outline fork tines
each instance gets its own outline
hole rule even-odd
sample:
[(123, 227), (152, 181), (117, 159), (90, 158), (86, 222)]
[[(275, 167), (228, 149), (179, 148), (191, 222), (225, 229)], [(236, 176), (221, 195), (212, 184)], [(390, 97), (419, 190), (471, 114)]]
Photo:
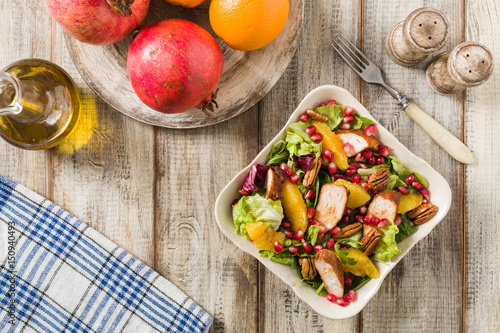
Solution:
[(362, 73), (366, 68), (372, 64), (372, 62), (356, 47), (347, 39), (341, 34), (340, 34), (336, 36), (335, 35), (332, 45), (339, 54), (346, 62), (358, 75)]

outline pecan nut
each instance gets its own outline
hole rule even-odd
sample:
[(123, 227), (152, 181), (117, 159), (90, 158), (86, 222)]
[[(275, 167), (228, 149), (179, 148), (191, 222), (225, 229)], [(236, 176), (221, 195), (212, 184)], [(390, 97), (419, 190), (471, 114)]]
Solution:
[(323, 122), (327, 122), (329, 119), (329, 117), (325, 115), (324, 115), (312, 110), (306, 110), (306, 114), (313, 119), (319, 121)]
[(333, 236), (333, 238), (338, 239), (350, 236), (361, 230), (363, 225), (361, 222), (357, 222), (348, 225), (341, 229), (339, 233), (337, 235)]
[(438, 207), (430, 203), (426, 203), (428, 204), (423, 204), (416, 208), (412, 210), (408, 213), (408, 218), (413, 221), (414, 225), (420, 225), (428, 221), (433, 217), (435, 216), (438, 210)]
[(306, 257), (301, 259), (301, 271), (302, 277), (306, 280), (311, 280), (315, 278), (318, 272), (315, 266), (315, 258)]
[(372, 253), (379, 243), (381, 238), (382, 232), (377, 228), (372, 228), (368, 233), (361, 238), (360, 242), (363, 242), (363, 246), (364, 254), (368, 256), (372, 254)]
[(303, 179), (303, 186), (307, 187), (312, 185), (315, 181), (318, 173), (321, 167), (321, 158), (317, 157), (311, 164), (308, 169), (308, 170)]
[(368, 181), (368, 183), (371, 189), (376, 189), (374, 190), (386, 188), (385, 187), (390, 183), (389, 170), (386, 168), (379, 168), (371, 175)]

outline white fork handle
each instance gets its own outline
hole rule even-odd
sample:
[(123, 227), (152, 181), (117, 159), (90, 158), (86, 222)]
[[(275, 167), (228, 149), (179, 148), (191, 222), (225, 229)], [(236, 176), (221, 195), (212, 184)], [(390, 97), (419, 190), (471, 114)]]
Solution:
[(421, 108), (414, 102), (411, 102), (404, 110), (415, 122), (445, 150), (454, 158), (458, 161), (465, 164), (470, 164), (474, 162), (474, 158), (469, 148)]

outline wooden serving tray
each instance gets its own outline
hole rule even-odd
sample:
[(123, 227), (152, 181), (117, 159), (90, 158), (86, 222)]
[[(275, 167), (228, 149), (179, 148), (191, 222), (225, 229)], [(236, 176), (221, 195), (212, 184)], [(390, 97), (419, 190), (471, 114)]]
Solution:
[(158, 112), (143, 104), (134, 92), (129, 80), (126, 66), (128, 49), (131, 37), (113, 45), (103, 46), (95, 46), (82, 43), (66, 34), (66, 40), (70, 55), (79, 72), (87, 83), (103, 100), (122, 113), (137, 120), (153, 125), (170, 128), (194, 128), (212, 125), (234, 117), (251, 107), (268, 93), (284, 72), (297, 49), (303, 22), (303, 0), (290, 0), (290, 9), (287, 23), (278, 37), (265, 47), (251, 52), (236, 51), (228, 47), (211, 29), (208, 12), (210, 0), (195, 8), (185, 8), (171, 5), (163, 0), (151, 0), (150, 8), (144, 24), (149, 24), (171, 18), (186, 19), (203, 27), (215, 37), (223, 52), (224, 64), (223, 72), (218, 86), (219, 90), (217, 98), (219, 109), (208, 118), (201, 110), (192, 109), (180, 114), (169, 115)]

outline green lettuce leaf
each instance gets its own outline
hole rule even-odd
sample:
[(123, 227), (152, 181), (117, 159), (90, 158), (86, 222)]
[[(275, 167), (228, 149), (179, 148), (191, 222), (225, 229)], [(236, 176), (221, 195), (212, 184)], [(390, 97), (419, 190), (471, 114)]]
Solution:
[(309, 241), (313, 246), (316, 245), (317, 238), (320, 230), (321, 230), (320, 226), (316, 225), (310, 225), (307, 230), (307, 232), (306, 237)]
[(289, 152), (289, 156), (302, 156), (310, 154), (314, 154), (318, 158), (321, 154), (321, 143), (316, 143), (311, 140), (309, 135), (305, 133), (305, 129), (308, 125), (308, 123), (300, 122), (296, 122), (289, 125), (286, 131), (286, 148)]
[(291, 253), (287, 251), (283, 251), (280, 253), (276, 253), (273, 251), (268, 251), (263, 250), (259, 251), (261, 257), (268, 257), (269, 260), (286, 265), (293, 267), (291, 268), (295, 268), (299, 267), (297, 260), (294, 255), (290, 254)]
[(425, 187), (428, 187), (428, 183), (426, 179), (424, 177), (417, 173), (409, 170), (405, 168), (401, 162), (396, 158), (392, 156), (389, 156), (390, 161), (391, 159), (392, 166), (395, 172), (401, 177), (407, 178), (406, 177), (413, 173), (415, 175), (415, 179), (419, 182)]
[(349, 245), (352, 247), (360, 249), (362, 249), (363, 246), (361, 242), (359, 242), (362, 237), (362, 229), (354, 234), (348, 237), (344, 238), (344, 244)]
[(367, 126), (372, 124), (373, 122), (371, 119), (360, 116), (356, 114), (354, 114), (354, 121), (351, 125), (352, 128), (354, 129), (358, 129), (363, 128)]
[(382, 262), (386, 262), (390, 261), (393, 255), (401, 252), (397, 247), (397, 244), (395, 240), (395, 236), (399, 231), (398, 227), (390, 220), (386, 227), (380, 229), (382, 232), (382, 236), (379, 244), (374, 252), (376, 257)]
[(415, 230), (417, 230), (412, 221), (408, 219), (407, 214), (403, 214), (405, 215), (400, 215), (402, 219), (401, 223), (398, 227), (399, 232), (396, 234), (395, 241), (398, 243), (402, 241), (405, 238), (411, 235), (417, 231)]
[(270, 199), (266, 199), (258, 194), (251, 196), (243, 196), (233, 208), (233, 222), (236, 228), (236, 234), (248, 236), (246, 229), (247, 224), (259, 222), (269, 223), (269, 228), (276, 230), (278, 229), (284, 216), (283, 214), (283, 210), (280, 200), (274, 201)]
[(401, 180), (399, 176), (394, 174), (389, 174), (389, 176), (390, 180), (388, 184), (385, 188), (391, 190), (392, 190), (398, 187), (399, 186), (406, 186), (405, 182), (402, 180)]
[(321, 114), (325, 115), (330, 118), (329, 119), (326, 123), (332, 130), (336, 129), (340, 123), (341, 123), (344, 116), (344, 114), (342, 106), (340, 105), (334, 104), (336, 105), (327, 105), (320, 107), (316, 108), (315, 111)]
[(363, 169), (362, 168), (358, 169), (358, 174), (360, 174), (362, 176), (367, 176), (374, 173), (377, 169), (381, 168), (385, 168), (389, 169), (390, 168), (390, 164), (389, 161), (387, 161), (383, 164), (377, 165), (372, 166), (371, 168)]
[(286, 143), (284, 140), (280, 140), (280, 141), (276, 143), (272, 149), (270, 154), (270, 158), (267, 164), (267, 165), (271, 166), (272, 165), (280, 164), (283, 162), (287, 162), (289, 158), (289, 153), (286, 149)]

